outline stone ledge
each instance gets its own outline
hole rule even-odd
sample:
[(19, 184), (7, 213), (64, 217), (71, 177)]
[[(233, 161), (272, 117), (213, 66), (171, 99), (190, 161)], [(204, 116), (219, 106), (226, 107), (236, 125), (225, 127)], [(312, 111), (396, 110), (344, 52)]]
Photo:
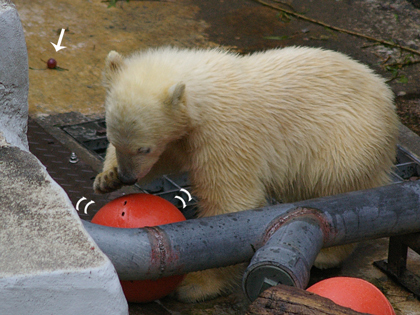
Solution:
[(70, 201), (61, 188), (53, 181), (39, 161), (31, 154), (13, 146), (3, 145), (0, 149), (0, 218), (0, 290), (1, 294), (0, 313), (5, 314), (13, 308), (15, 314), (44, 314), (48, 313), (65, 314), (86, 314), (87, 306), (97, 308), (97, 311), (89, 308), (89, 314), (127, 314), (127, 305), (116, 272), (109, 260), (100, 250), (80, 224), (80, 220)]
[(28, 98), (29, 81), (28, 76), (28, 61), (26, 45), (22, 26), (17, 12), (14, 5), (10, 1), (0, 0), (0, 81), (0, 129), (8, 142), (13, 143), (24, 150), (28, 150), (28, 145), (26, 135), (28, 108), (27, 102)]
[(0, 198), (2, 211), (0, 211), (0, 251), (1, 255), (0, 264), (0, 276), (13, 275), (22, 273), (27, 274), (66, 269), (93, 267), (98, 267), (98, 262), (102, 265), (105, 257), (89, 239), (88, 235), (80, 227), (79, 218), (70, 201), (59, 186), (51, 179), (45, 169), (32, 154), (22, 151), (17, 147), (3, 146), (0, 150)]
[[(36, 315), (55, 314), (65, 315), (86, 314), (93, 314), (97, 315), (110, 314), (128, 314), (125, 298), (121, 294), (119, 285), (115, 285), (115, 281), (114, 277), (109, 277), (115, 272), (114, 268), (110, 262), (105, 262), (101, 267), (91, 269), (68, 271), (70, 270), (60, 270), (33, 275), (13, 276), (0, 279), (0, 291), (1, 293), (0, 314), (32, 314)], [(114, 297), (120, 296), (119, 301)], [(114, 283), (113, 285), (105, 285), (107, 284)]]

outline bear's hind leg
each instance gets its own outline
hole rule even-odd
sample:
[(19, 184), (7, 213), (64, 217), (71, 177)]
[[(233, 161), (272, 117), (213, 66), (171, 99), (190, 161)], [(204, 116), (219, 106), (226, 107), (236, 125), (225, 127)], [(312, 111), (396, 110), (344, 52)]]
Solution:
[[(245, 181), (241, 178), (237, 180), (224, 176), (224, 178), (219, 180), (214, 180), (215, 185), (205, 183), (204, 186), (209, 188), (201, 190), (199, 185), (196, 186), (194, 193), (200, 201), (199, 214), (200, 217), (209, 216), (240, 211), (250, 209), (258, 208), (266, 204), (265, 193), (265, 189), (258, 179), (252, 179)], [(246, 267), (244, 263), (232, 266), (210, 269), (202, 271), (190, 273), (176, 290), (175, 297), (181, 301), (186, 302), (197, 302), (215, 298), (215, 297), (229, 293), (240, 284), (240, 280)], [(226, 248), (226, 255), (230, 255), (229, 248)], [(194, 181), (194, 173), (191, 180), (196, 183), (200, 183), (200, 181)], [(210, 177), (204, 177), (205, 180)], [(238, 244), (239, 247), (244, 244)]]
[[(384, 165), (389, 164), (389, 168), (385, 167), (384, 169), (370, 170), (368, 169), (365, 173), (365, 177), (360, 176), (359, 181), (354, 183), (350, 188), (342, 185), (340, 190), (340, 183), (338, 182), (333, 184), (330, 193), (324, 194), (324, 196), (359, 190), (369, 189), (382, 186), (390, 183), (391, 181), (388, 170), (392, 168), (392, 160), (390, 159), (386, 164), (384, 161)], [(353, 243), (351, 244), (341, 245), (322, 249), (318, 255), (314, 263), (315, 268), (324, 269), (340, 267), (344, 261), (348, 258), (357, 247), (357, 243)]]
[(237, 288), (240, 284), (240, 280), (245, 269), (245, 264), (241, 264), (232, 266), (220, 268), (210, 269), (202, 271), (189, 273), (173, 295), (177, 300), (187, 303), (193, 303), (213, 299), (219, 296), (231, 293), (233, 289)]
[(343, 245), (327, 248), (322, 249), (318, 255), (314, 263), (314, 266), (319, 269), (326, 269), (339, 267), (343, 262), (343, 261), (347, 259), (356, 248), (358, 243), (354, 243), (350, 244)]

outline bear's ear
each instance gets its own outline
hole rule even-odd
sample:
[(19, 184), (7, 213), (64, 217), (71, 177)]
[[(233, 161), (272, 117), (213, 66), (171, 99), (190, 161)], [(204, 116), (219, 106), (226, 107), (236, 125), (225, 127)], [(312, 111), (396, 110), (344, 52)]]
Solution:
[(103, 73), (103, 84), (105, 87), (109, 87), (111, 83), (112, 79), (116, 73), (120, 72), (123, 67), (125, 63), (122, 56), (118, 53), (115, 51), (110, 51), (106, 59), (105, 63), (105, 67)]
[(166, 102), (169, 105), (175, 106), (179, 104), (183, 97), (186, 85), (184, 83), (180, 82), (180, 83), (175, 84), (168, 89), (168, 98)]

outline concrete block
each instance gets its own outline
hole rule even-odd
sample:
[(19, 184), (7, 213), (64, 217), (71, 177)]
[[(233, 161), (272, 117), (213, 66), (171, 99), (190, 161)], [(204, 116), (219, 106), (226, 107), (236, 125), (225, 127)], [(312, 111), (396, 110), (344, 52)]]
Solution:
[(116, 272), (109, 260), (100, 250), (85, 230), (81, 227), (80, 220), (70, 201), (59, 185), (54, 182), (39, 162), (33, 155), (18, 148), (6, 145), (0, 147), (0, 220), (0, 314), (127, 314), (127, 305)]
[(0, 101), (0, 130), (7, 142), (12, 143), (24, 150), (29, 150), (26, 135), (28, 111), (28, 91), (29, 87), (28, 70), (28, 61), (26, 45), (22, 26), (17, 12), (13, 4), (8, 0), (0, 0)]

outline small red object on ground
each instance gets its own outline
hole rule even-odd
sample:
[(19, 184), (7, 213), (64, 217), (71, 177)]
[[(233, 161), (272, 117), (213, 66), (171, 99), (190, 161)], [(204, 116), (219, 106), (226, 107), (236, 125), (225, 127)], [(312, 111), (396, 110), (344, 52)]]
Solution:
[(50, 69), (55, 69), (57, 65), (57, 61), (55, 59), (51, 58), (47, 61), (47, 67)]
[(364, 280), (358, 278), (344, 277), (335, 277), (320, 281), (307, 289), (307, 291), (311, 292), (330, 299), (335, 303), (342, 306), (347, 307), (355, 311), (375, 315), (395, 315), (395, 311), (388, 300), (378, 288), (372, 284)]
[[(140, 194), (133, 194), (120, 197), (110, 202), (101, 208), (92, 219), (92, 223), (108, 226), (123, 228), (139, 228), (147, 226), (154, 226), (183, 221), (186, 220), (183, 214), (172, 204), (168, 201), (160, 197), (154, 195), (138, 193)], [(154, 280), (147, 280), (121, 281), (122, 287), (127, 300), (136, 303), (143, 303), (162, 298), (172, 292), (180, 283), (184, 279), (184, 275), (177, 275)]]

